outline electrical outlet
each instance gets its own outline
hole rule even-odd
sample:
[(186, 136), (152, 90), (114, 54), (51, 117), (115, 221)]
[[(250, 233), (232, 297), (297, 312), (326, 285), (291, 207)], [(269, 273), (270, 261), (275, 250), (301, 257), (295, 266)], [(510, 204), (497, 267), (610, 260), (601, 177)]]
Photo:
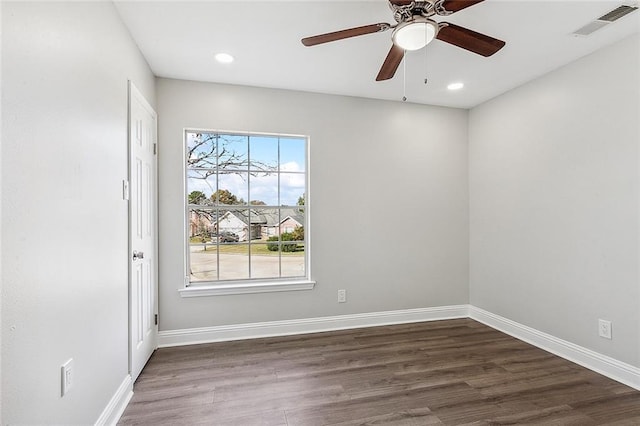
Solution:
[(345, 289), (342, 289), (338, 290), (338, 302), (341, 303), (345, 303), (346, 301), (346, 291)]
[(612, 326), (611, 321), (600, 319), (599, 320), (599, 336), (608, 339), (612, 339)]
[(61, 370), (61, 396), (63, 396), (69, 391), (73, 384), (74, 378), (73, 363), (73, 359), (69, 359), (67, 362), (62, 365)]

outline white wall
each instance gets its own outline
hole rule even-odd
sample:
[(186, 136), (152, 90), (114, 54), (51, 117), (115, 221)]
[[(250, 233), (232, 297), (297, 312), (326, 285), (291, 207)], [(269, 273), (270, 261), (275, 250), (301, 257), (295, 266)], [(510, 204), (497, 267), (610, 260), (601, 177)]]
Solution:
[[(127, 175), (127, 79), (132, 79), (151, 102), (155, 102), (153, 76), (110, 2), (35, 3), (29, 2), (14, 3), (2, 2), (2, 21), (2, 283), (2, 390), (3, 424), (91, 424), (95, 422), (128, 373), (127, 203), (122, 200), (121, 182)], [(74, 387), (64, 398), (60, 398), (60, 367), (69, 357), (75, 360)]]
[[(3, 424), (2, 407), (2, 340), (2, 336), (4, 332), (4, 328), (2, 320), (2, 304), (1, 302), (3, 298), (2, 283), (2, 216), (2, 174), (0, 171), (0, 424)], [(2, 164), (2, 130), (1, 132), (2, 124), (2, 102), (0, 102), (0, 164)], [(2, 90), (2, 56), (0, 53), (0, 93)], [(0, 3), (0, 22), (2, 22), (2, 3)], [(0, 29), (0, 47), (2, 44), (2, 32)]]
[[(640, 366), (640, 294), (638, 269), (639, 249), (639, 141), (640, 92), (638, 77), (639, 39), (636, 35), (566, 66), (473, 109), (470, 113), (470, 304), (633, 365)], [(613, 340), (599, 339), (597, 323), (599, 317), (613, 321)]]
[[(157, 79), (159, 114), (160, 331), (220, 325), (461, 304), (468, 302), (467, 112), (463, 110), (287, 91)], [(310, 135), (311, 248), (312, 276), (318, 283), (314, 290), (306, 291), (181, 299), (178, 293), (184, 278), (183, 131), (185, 127), (300, 134)], [(337, 289), (347, 289), (348, 303), (337, 304)]]

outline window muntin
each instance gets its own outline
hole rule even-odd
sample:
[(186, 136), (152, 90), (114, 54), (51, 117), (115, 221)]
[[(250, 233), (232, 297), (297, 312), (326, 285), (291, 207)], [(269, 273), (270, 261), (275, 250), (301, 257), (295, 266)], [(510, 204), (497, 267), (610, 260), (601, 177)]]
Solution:
[(307, 207), (305, 203), (307, 188), (307, 160), (308, 138), (300, 136), (290, 136), (187, 130), (185, 134), (186, 164), (186, 184), (187, 284), (212, 284), (231, 281), (262, 280), (273, 281), (304, 278), (308, 277), (308, 262), (305, 232), (307, 221)]

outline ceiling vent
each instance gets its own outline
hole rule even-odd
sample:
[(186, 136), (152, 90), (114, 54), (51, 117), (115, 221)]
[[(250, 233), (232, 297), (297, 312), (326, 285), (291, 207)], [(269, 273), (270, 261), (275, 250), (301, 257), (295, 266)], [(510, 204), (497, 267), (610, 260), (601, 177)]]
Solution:
[(600, 21), (613, 22), (630, 13), (638, 9), (638, 7), (636, 6), (622, 5), (613, 10), (597, 19)]
[(638, 9), (638, 5), (621, 5), (591, 22), (580, 28), (573, 33), (573, 35), (580, 36), (587, 36), (613, 22)]

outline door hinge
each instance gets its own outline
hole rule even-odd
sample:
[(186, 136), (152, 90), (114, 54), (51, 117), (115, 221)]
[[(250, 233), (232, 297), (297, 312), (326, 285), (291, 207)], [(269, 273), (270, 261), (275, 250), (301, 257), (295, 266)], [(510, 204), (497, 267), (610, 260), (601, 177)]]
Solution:
[(156, 155), (157, 153), (157, 143), (154, 143), (153, 146), (153, 154)]
[(155, 313), (154, 318), (155, 325), (158, 325), (158, 314), (156, 314)]

